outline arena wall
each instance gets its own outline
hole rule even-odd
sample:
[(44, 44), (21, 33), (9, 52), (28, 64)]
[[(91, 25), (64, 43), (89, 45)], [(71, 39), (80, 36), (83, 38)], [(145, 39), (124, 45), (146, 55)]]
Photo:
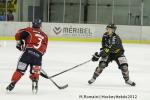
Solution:
[[(105, 31), (106, 25), (96, 24), (80, 24), (62, 23), (43, 23), (42, 26), (43, 31), (47, 33), (49, 37), (49, 40), (58, 41), (78, 41), (93, 42), (97, 42), (101, 41), (101, 38), (103, 34)], [(133, 26), (121, 25), (117, 25), (117, 29), (116, 33), (120, 35), (124, 42), (133, 43), (150, 43), (150, 26)], [(32, 26), (32, 23), (30, 22), (0, 22), (0, 40), (13, 40), (14, 38), (15, 33), (20, 29), (27, 27)]]

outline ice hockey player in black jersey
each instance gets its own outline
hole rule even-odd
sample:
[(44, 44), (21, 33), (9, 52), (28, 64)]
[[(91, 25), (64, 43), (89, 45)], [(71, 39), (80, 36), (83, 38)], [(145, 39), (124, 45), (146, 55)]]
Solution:
[(100, 59), (98, 67), (96, 68), (92, 78), (87, 82), (90, 84), (92, 84), (96, 79), (102, 72), (105, 67), (107, 67), (110, 62), (115, 61), (118, 65), (118, 67), (121, 71), (126, 84), (133, 86), (137, 85), (134, 83), (136, 82), (131, 81), (129, 78), (129, 73), (127, 60), (124, 54), (124, 50), (121, 39), (120, 38), (115, 32), (116, 28), (117, 28), (115, 24), (108, 24), (106, 28), (107, 32), (105, 32), (102, 38), (102, 49), (101, 47), (100, 52), (97, 52), (93, 55), (92, 60), (93, 61), (98, 61), (101, 56), (101, 59)]

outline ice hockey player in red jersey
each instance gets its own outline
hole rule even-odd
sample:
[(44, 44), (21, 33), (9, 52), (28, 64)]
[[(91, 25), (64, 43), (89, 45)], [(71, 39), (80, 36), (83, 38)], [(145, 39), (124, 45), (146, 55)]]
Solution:
[(11, 82), (6, 88), (7, 91), (12, 91), (16, 84), (24, 74), (29, 66), (30, 66), (30, 76), (29, 76), (32, 81), (32, 89), (34, 93), (37, 93), (38, 87), (38, 83), (39, 77), (41, 66), (42, 61), (42, 57), (46, 51), (48, 43), (48, 37), (41, 29), (42, 21), (39, 19), (35, 19), (32, 23), (32, 27), (28, 27), (23, 29), (21, 29), (16, 33), (15, 38), (17, 42), (16, 47), (18, 49), (21, 51), (23, 51), (23, 53), (20, 58), (18, 62), (16, 70), (12, 76), (11, 81)]
[(101, 47), (100, 52), (97, 52), (93, 55), (92, 60), (93, 61), (98, 61), (101, 56), (101, 59), (100, 59), (98, 67), (96, 68), (94, 73), (92, 79), (89, 80), (88, 83), (91, 84), (95, 81), (97, 77), (101, 74), (105, 67), (109, 66), (108, 65), (111, 61), (115, 61), (118, 65), (118, 67), (121, 71), (126, 84), (128, 84), (132, 86), (133, 86), (137, 85), (132, 81), (129, 78), (129, 73), (127, 60), (124, 54), (124, 50), (121, 39), (120, 38), (115, 32), (116, 28), (117, 28), (115, 24), (108, 24), (106, 28), (107, 32), (105, 32), (102, 38), (102, 49)]

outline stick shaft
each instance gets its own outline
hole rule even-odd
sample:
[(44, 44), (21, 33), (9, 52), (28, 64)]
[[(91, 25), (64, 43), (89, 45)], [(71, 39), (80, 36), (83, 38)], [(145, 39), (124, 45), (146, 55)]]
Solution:
[(51, 76), (48, 78), (52, 78), (59, 75), (71, 70), (85, 64), (91, 61), (91, 59), (89, 60), (84, 62), (73, 67), (65, 70), (61, 72)]

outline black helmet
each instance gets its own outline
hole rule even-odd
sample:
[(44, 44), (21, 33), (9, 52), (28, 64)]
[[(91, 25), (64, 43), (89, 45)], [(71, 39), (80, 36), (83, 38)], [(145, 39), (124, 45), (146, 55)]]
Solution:
[(35, 19), (32, 23), (32, 27), (35, 28), (40, 28), (42, 24), (42, 23), (41, 19)]
[(110, 28), (114, 29), (114, 32), (117, 28), (115, 24), (108, 24), (106, 28)]

